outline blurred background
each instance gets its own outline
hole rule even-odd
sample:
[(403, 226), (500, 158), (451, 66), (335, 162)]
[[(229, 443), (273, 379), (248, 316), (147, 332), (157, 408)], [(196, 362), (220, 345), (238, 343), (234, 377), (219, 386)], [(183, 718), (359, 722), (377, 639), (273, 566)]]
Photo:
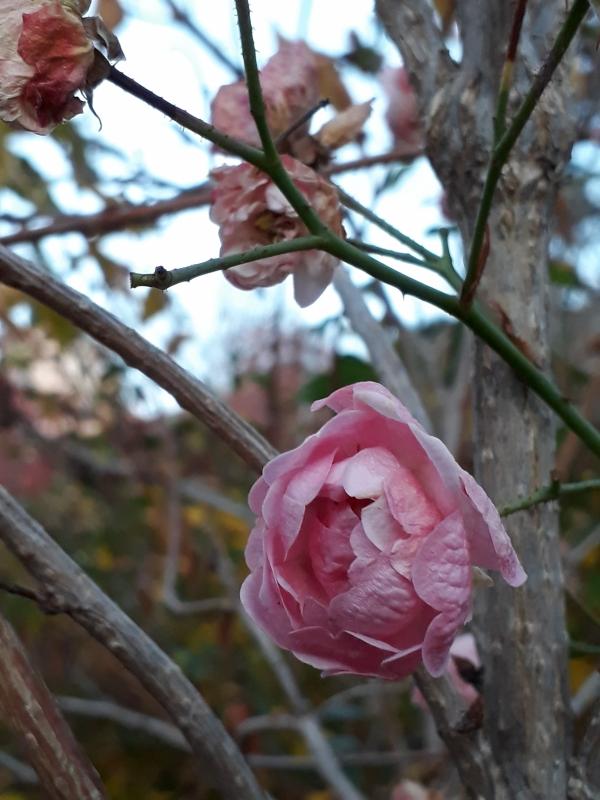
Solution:
[[(163, 647), (197, 685), (235, 737), (275, 798), (317, 800), (333, 798), (288, 713), (290, 709), (277, 678), (235, 608), (236, 588), (245, 575), (242, 554), (252, 520), (244, 499), (255, 476), (197, 421), (180, 411), (169, 396), (48, 309), (0, 285), (0, 482), (16, 495), (102, 588)], [(218, 231), (208, 218), (206, 181), (211, 168), (230, 161), (153, 110), (105, 82), (94, 93), (94, 108), (45, 138), (0, 127), (0, 240), (113, 312), (214, 388), (279, 449), (292, 448), (324, 420), (308, 411), (312, 401), (345, 384), (376, 378), (364, 341), (353, 331), (333, 286), (308, 310), (295, 307), (290, 284), (247, 293), (231, 287), (219, 272), (161, 292), (128, 289), (128, 272), (185, 266), (218, 255)], [(44, 617), (32, 603), (0, 594), (1, 603), (64, 709), (115, 800), (161, 800), (217, 796), (198, 788), (189, 756), (168, 737), (157, 737), (147, 719), (161, 717), (160, 709), (108, 654), (67, 619)], [(600, 31), (590, 18), (583, 34), (576, 70), (569, 76), (577, 102), (579, 135), (552, 219), (551, 297), (556, 378), (565, 393), (600, 425), (600, 89), (596, 47)], [(408, 684), (386, 684), (343, 677), (322, 679), (316, 670), (289, 660), (295, 680), (315, 711), (341, 764), (369, 798), (451, 798), (459, 796), (431, 723)], [(103, 0), (95, 7), (119, 38), (126, 56), (122, 70), (160, 95), (206, 120), (218, 86), (235, 81), (241, 62), (233, 3)], [(276, 52), (278, 35), (303, 40), (328, 59), (330, 94), (341, 103), (375, 101), (362, 137), (335, 153), (335, 164), (391, 153), (397, 145), (385, 119), (387, 100), (378, 76), (384, 66), (400, 66), (399, 58), (374, 17), (371, 0), (336, 3), (254, 0), (252, 8), (259, 64)], [(470, 334), (441, 312), (353, 273), (371, 312), (401, 356), (440, 435), (464, 467), (470, 468)], [(593, 696), (600, 643), (600, 495), (594, 491), (562, 501), (574, 700), (582, 718)], [(343, 171), (335, 179), (350, 194), (436, 253), (441, 249), (440, 228), (447, 229), (458, 269), (462, 259), (443, 195), (425, 156)], [(37, 789), (0, 721), (0, 800), (38, 797)], [(591, 478), (593, 465), (574, 436), (559, 430), (558, 474), (563, 481)], [(347, 214), (346, 231), (380, 247), (394, 247), (393, 241), (356, 214)], [(460, 58), (451, 0), (434, 1), (452, 53)], [(441, 288), (444, 281), (429, 272), (390, 261), (391, 265)], [(20, 569), (3, 553), (0, 581), (21, 581)], [(406, 794), (406, 779), (424, 786), (425, 795)], [(316, 127), (333, 113), (325, 108), (314, 119)]]

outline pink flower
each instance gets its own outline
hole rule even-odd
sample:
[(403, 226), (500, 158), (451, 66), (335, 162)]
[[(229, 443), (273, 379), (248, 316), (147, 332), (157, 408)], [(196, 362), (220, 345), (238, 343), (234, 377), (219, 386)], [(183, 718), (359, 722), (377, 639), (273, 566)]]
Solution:
[[(244, 251), (259, 246), (296, 238), (308, 234), (304, 224), (279, 190), (265, 173), (245, 163), (237, 166), (219, 168), (211, 173), (215, 184), (210, 215), (211, 220), (218, 224), (222, 255)], [(225, 277), (235, 286), (245, 290), (279, 284), (291, 273), (294, 277), (294, 291), (296, 300), (300, 306), (307, 306), (317, 299), (330, 282), (338, 259), (324, 252), (309, 250), (266, 258), (231, 268), (225, 271)], [(282, 161), (295, 184), (303, 193), (321, 219), (337, 234), (342, 234), (341, 213), (337, 193), (333, 186), (308, 167), (289, 156), (283, 156)]]
[(422, 785), (411, 780), (402, 780), (395, 788), (392, 793), (391, 800), (443, 800), (442, 796), (439, 792), (432, 790), (431, 791)]
[(338, 414), (296, 449), (278, 456), (267, 465), (249, 494), (249, 505), (258, 518), (247, 545), (246, 558), (251, 573), (242, 586), (242, 603), (250, 615), (280, 645), (327, 674), (350, 673), (398, 680), (415, 670), (421, 661), (433, 676), (444, 672), (455, 635), (470, 614), (472, 565), (498, 571), (511, 586), (519, 586), (526, 577), (494, 506), (473, 478), (460, 468), (442, 442), (427, 433), (396, 398), (379, 384), (364, 382), (343, 388), (313, 405), (314, 410), (328, 406)]
[(61, 0), (0, 0), (0, 119), (41, 134), (50, 132), (57, 124), (80, 113), (84, 103), (73, 95), (85, 86), (87, 73), (93, 61), (93, 46), (84, 29), (80, 12), (90, 4)]
[[(269, 128), (274, 138), (283, 133), (319, 100), (319, 93), (316, 60), (314, 54), (304, 43), (281, 40), (279, 50), (267, 63), (261, 72), (261, 84)], [(235, 138), (255, 146), (260, 146), (260, 141), (255, 124), (250, 112), (248, 94), (245, 80), (220, 87), (211, 104), (211, 121), (214, 126)], [(304, 134), (308, 130), (306, 125), (295, 134)]]
[(388, 99), (386, 118), (394, 139), (396, 147), (404, 147), (416, 153), (423, 148), (423, 137), (416, 98), (409, 79), (407, 71), (403, 68), (393, 68), (387, 67), (380, 73), (380, 80)]

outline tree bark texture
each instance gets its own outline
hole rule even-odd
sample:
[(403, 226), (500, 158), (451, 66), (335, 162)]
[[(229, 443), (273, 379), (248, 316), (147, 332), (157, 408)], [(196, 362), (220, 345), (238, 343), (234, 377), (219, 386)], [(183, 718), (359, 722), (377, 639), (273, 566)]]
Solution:
[[(567, 795), (568, 767), (571, 750), (567, 672), (568, 658), (556, 504), (547, 504), (510, 516), (506, 525), (529, 579), (518, 591), (497, 580), (491, 589), (480, 590), (475, 609), (476, 632), (484, 663), (484, 730), (497, 769), (486, 795), (495, 800), (563, 800)], [(496, 98), (515, 4), (501, 0), (457, 0), (457, 15), (464, 52), (459, 66), (440, 50), (441, 43), (428, 3), (415, 0), (378, 0), (377, 9), (392, 39), (397, 43), (418, 89), (426, 129), (428, 154), (442, 184), (461, 233), (464, 251), (468, 253), (493, 138)], [(503, 170), (489, 219), (489, 253), (478, 295), (515, 343), (542, 367), (548, 369), (549, 356), (547, 315), (549, 222), (556, 194), (557, 180), (569, 157), (574, 128), (566, 103), (570, 92), (563, 64), (547, 88)], [(486, 345), (477, 342), (474, 367), (475, 465), (477, 478), (499, 507), (550, 482), (555, 452), (555, 429), (551, 413)], [(529, 0), (520, 42), (507, 118), (508, 122), (555, 38), (566, 11), (564, 0)], [(412, 13), (426, 19), (416, 30), (428, 30), (431, 51), (438, 54), (430, 63), (417, 57), (409, 18)]]
[(0, 717), (17, 736), (38, 776), (45, 795), (52, 800), (103, 800), (106, 796), (97, 772), (75, 740), (71, 731), (41, 677), (32, 668), (22, 645), (8, 621), (0, 614)]

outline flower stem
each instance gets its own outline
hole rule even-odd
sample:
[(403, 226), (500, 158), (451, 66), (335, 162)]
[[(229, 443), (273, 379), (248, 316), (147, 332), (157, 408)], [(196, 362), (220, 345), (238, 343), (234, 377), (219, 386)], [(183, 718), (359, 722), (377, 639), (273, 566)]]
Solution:
[(557, 481), (541, 488), (531, 495), (505, 507), (500, 512), (500, 516), (508, 516), (522, 510), (525, 510), (538, 504), (558, 499), (562, 496), (596, 490), (600, 490), (600, 479), (591, 479), (589, 480), (571, 483), (561, 483)]
[(210, 141), (226, 151), (260, 168), (264, 168), (265, 156), (263, 152), (219, 131), (215, 127), (192, 115), (152, 92), (111, 65), (107, 80), (154, 108), (160, 111), (182, 127)]
[(164, 290), (180, 283), (185, 282), (204, 275), (254, 261), (288, 253), (320, 248), (323, 244), (323, 239), (319, 236), (311, 235), (254, 248), (248, 251), (231, 254), (184, 267), (170, 270), (158, 266), (153, 273), (130, 273), (131, 288), (136, 288), (142, 286)]
[(589, 0), (575, 0), (561, 28), (545, 62), (537, 74), (529, 91), (515, 115), (509, 127), (493, 147), (475, 224), (467, 266), (467, 272), (461, 295), (462, 304), (467, 307), (471, 304), (481, 276), (482, 268), (482, 252), (485, 240), (487, 224), (495, 191), (502, 169), (506, 162), (515, 143), (534, 110), (538, 101), (553, 75), (589, 8)]
[(324, 249), (347, 263), (357, 267), (379, 280), (401, 290), (405, 294), (411, 295), (434, 305), (465, 324), (509, 364), (524, 382), (542, 399), (546, 402), (572, 431), (577, 434), (590, 450), (600, 457), (600, 431), (584, 418), (544, 373), (533, 364), (487, 316), (479, 306), (464, 307), (457, 298), (426, 285), (392, 269), (351, 244), (328, 232)]

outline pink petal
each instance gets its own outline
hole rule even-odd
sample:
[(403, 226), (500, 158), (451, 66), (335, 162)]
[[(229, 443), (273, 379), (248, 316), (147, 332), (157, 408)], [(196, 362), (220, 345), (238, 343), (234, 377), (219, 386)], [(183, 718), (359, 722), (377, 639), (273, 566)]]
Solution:
[(260, 567), (264, 561), (264, 539), (266, 531), (263, 520), (259, 520), (251, 531), (245, 549), (245, 560), (250, 570), (254, 570)]
[(483, 490), (470, 474), (462, 470), (460, 476), (464, 489), (476, 512), (477, 516), (468, 527), (471, 553), (474, 564), (483, 567), (499, 570), (503, 577), (509, 585), (516, 587), (521, 585), (526, 581), (527, 576), (516, 554), (496, 508)]
[(357, 454), (346, 460), (343, 476), (343, 486), (348, 495), (359, 499), (374, 498), (382, 494), (384, 482), (398, 469), (398, 463), (388, 450), (380, 447), (362, 449)]
[(320, 627), (308, 627), (294, 631), (289, 635), (290, 648), (296, 657), (302, 661), (324, 671), (329, 675), (352, 673), (358, 675), (373, 676), (378, 677), (380, 664), (384, 654), (377, 649), (343, 632), (335, 635), (327, 630)]
[(310, 559), (311, 567), (318, 582), (329, 598), (348, 587), (347, 571), (354, 558), (354, 554), (350, 544), (350, 535), (357, 522), (356, 516), (349, 506), (342, 506), (329, 528), (325, 525), (313, 513), (309, 514), (306, 523), (308, 530), (308, 552)]
[(421, 599), (437, 610), (451, 611), (468, 604), (471, 587), (471, 575), (469, 554), (466, 542), (466, 537), (461, 516), (458, 512), (444, 520), (426, 537), (413, 562), (412, 573), (414, 588)]
[(457, 610), (456, 613), (440, 613), (430, 624), (425, 635), (422, 652), (423, 662), (428, 672), (434, 677), (439, 677), (447, 669), (450, 653), (450, 648), (458, 630), (464, 623), (466, 616), (466, 611)]
[(390, 552), (392, 547), (403, 534), (402, 529), (392, 515), (386, 498), (382, 496), (362, 509), (361, 516), (362, 527), (370, 542), (381, 551)]
[(410, 470), (399, 464), (398, 469), (388, 477), (385, 483), (385, 495), (391, 513), (406, 534), (419, 536), (430, 532), (441, 520), (441, 516), (436, 506), (425, 493), (423, 489)]
[(261, 475), (253, 485), (250, 490), (248, 497), (248, 503), (252, 512), (257, 516), (261, 515), (262, 511), (262, 506), (267, 494), (269, 488), (267, 483)]
[(343, 593), (333, 598), (329, 606), (329, 616), (333, 627), (351, 632), (387, 638), (411, 623), (413, 615), (419, 612), (421, 604), (410, 582), (399, 576), (390, 565), (388, 559), (382, 556), (363, 571), (359, 582)]

